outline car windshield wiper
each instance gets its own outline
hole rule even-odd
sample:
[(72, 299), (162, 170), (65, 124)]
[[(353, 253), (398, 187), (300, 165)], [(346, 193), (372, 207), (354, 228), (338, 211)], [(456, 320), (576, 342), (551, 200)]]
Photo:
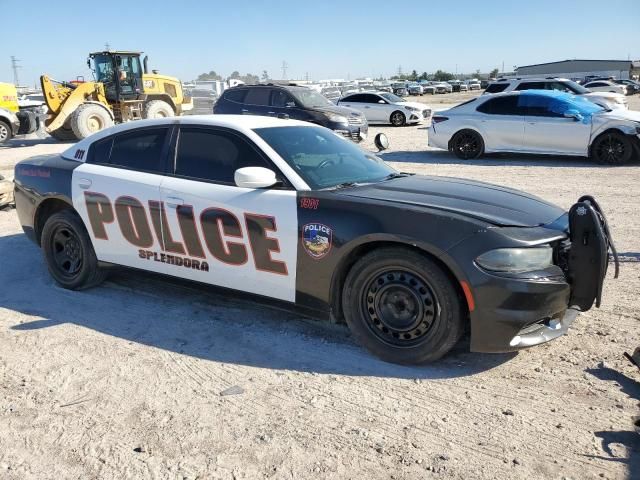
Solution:
[(415, 175), (414, 173), (400, 172), (393, 172), (382, 179), (384, 180), (390, 180), (392, 179), (405, 177)]
[(359, 183), (354, 181), (347, 181), (349, 182), (344, 182), (331, 187), (328, 187), (323, 190), (336, 190), (344, 188), (346, 188), (359, 185)]

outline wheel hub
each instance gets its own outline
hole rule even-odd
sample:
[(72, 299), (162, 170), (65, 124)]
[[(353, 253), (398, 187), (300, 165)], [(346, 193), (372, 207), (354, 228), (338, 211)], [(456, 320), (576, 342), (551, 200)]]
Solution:
[(81, 245), (75, 233), (66, 227), (60, 227), (54, 234), (51, 243), (51, 249), (56, 265), (61, 273), (67, 276), (74, 276), (81, 270), (83, 256)]
[(88, 129), (92, 132), (96, 132), (102, 129), (102, 124), (101, 119), (95, 116), (92, 116), (88, 118), (87, 123)]
[(381, 272), (375, 276), (368, 282), (364, 296), (363, 305), (369, 326), (374, 333), (385, 342), (400, 346), (407, 346), (420, 340), (429, 330), (436, 316), (436, 302), (432, 291), (425, 281), (412, 273), (400, 270)]

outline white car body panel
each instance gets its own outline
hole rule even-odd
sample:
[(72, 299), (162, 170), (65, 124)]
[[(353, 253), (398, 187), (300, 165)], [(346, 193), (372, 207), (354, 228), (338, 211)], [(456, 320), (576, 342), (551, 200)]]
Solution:
[[(419, 123), (428, 119), (423, 118), (423, 111), (426, 110), (432, 111), (430, 107), (424, 104), (417, 102), (390, 102), (377, 93), (371, 92), (362, 92), (355, 95), (373, 95), (379, 99), (375, 102), (367, 103), (357, 102), (353, 102), (346, 98), (341, 99), (338, 103), (338, 105), (352, 108), (362, 113), (370, 124), (389, 124), (390, 120), (391, 114), (397, 111), (401, 111), (405, 115), (407, 123)], [(419, 111), (409, 111), (406, 107), (415, 108)], [(412, 114), (416, 115), (418, 119), (411, 119)], [(380, 104), (378, 100), (383, 100), (385, 104)]]

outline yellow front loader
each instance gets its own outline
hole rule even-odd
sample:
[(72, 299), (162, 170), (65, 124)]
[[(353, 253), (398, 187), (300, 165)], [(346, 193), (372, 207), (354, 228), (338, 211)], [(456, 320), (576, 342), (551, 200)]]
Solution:
[(155, 118), (181, 115), (193, 108), (192, 99), (184, 96), (181, 82), (173, 77), (160, 75), (155, 71), (149, 75), (147, 67), (147, 57), (144, 58), (144, 71), (140, 59), (140, 52), (118, 51), (104, 51), (91, 53), (87, 62), (93, 69), (96, 81), (58, 82), (45, 75), (41, 76), (42, 91), (49, 110), (46, 122), (46, 131), (56, 138), (63, 140), (81, 139), (114, 124), (145, 118)]

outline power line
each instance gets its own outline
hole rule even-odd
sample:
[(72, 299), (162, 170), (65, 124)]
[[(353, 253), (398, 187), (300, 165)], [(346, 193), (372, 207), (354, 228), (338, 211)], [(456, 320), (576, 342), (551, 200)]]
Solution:
[(14, 56), (11, 56), (11, 61), (14, 79), (14, 84), (19, 87), (20, 83), (19, 82), (18, 69), (22, 67), (17, 64), (21, 61)]

